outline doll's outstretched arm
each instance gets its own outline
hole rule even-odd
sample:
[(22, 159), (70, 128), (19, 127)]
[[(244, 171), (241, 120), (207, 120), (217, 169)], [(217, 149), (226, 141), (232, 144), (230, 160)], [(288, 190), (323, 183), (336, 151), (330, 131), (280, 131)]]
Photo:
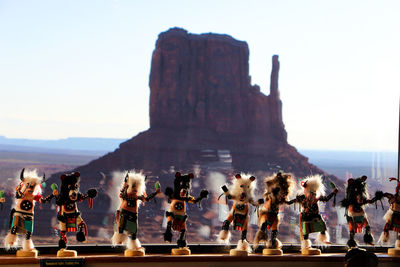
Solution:
[(297, 196), (296, 197), (296, 198), (289, 201), (286, 201), (286, 204), (289, 205), (293, 204), (294, 203), (299, 203), (303, 201), (305, 197), (305, 195), (299, 195)]
[(234, 199), (234, 197), (230, 194), (229, 190), (226, 185), (224, 185), (220, 188), (222, 189), (224, 193), (223, 194), (229, 199)]
[(45, 197), (40, 198), (40, 203), (45, 203), (50, 202), (54, 197), (56, 200), (56, 202), (59, 195), (58, 186), (58, 185), (54, 183), (51, 185), (51, 189), (53, 190), (51, 194)]
[(0, 191), (0, 210), (3, 210), (3, 204), (6, 200), (4, 196), (4, 193), (1, 189)]
[(93, 188), (91, 189), (89, 189), (86, 194), (79, 193), (78, 196), (78, 201), (82, 201), (88, 198), (94, 199), (97, 195), (97, 190)]
[(319, 199), (319, 201), (326, 202), (328, 201), (337, 194), (338, 190), (337, 189), (333, 189), (335, 190), (327, 196), (321, 196)]
[(4, 204), (6, 200), (4, 196), (4, 193), (1, 189), (0, 191), (0, 210), (4, 209), (3, 208), (3, 202)]
[(260, 198), (262, 199), (258, 199), (257, 201), (254, 201), (252, 198), (249, 202), (249, 203), (256, 207), (257, 207), (263, 204), (264, 203), (264, 199)]
[(39, 199), (39, 202), (42, 203), (50, 202), (55, 196), (52, 194), (51, 194), (47, 196)]
[(386, 197), (388, 199), (389, 203), (391, 203), (395, 197), (396, 196), (390, 193), (387, 193), (387, 192), (383, 194), (383, 197)]
[(157, 194), (161, 193), (161, 186), (159, 182), (156, 182), (155, 185), (155, 192), (154, 192), (150, 194), (146, 197), (144, 199), (145, 201), (149, 201), (154, 198)]
[(369, 199), (365, 200), (366, 205), (367, 204), (370, 204), (375, 203), (375, 202), (380, 200), (384, 197), (384, 193), (381, 191), (376, 191), (375, 196), (371, 199)]
[(194, 199), (193, 203), (197, 203), (201, 201), (202, 199), (207, 198), (209, 193), (208, 190), (203, 190), (200, 192), (200, 196), (198, 198)]

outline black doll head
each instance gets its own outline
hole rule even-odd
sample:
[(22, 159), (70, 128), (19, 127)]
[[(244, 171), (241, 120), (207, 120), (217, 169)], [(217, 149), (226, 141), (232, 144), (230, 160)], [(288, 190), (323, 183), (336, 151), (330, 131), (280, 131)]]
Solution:
[(185, 198), (189, 196), (191, 188), (191, 182), (194, 177), (193, 173), (188, 173), (190, 174), (183, 175), (179, 172), (178, 171), (175, 175), (174, 184), (174, 197), (178, 199), (181, 198)]

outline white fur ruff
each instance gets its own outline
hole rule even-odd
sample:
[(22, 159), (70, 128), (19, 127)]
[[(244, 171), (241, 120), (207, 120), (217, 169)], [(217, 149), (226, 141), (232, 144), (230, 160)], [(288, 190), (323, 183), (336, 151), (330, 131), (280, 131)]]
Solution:
[(129, 240), (127, 244), (127, 247), (128, 249), (137, 250), (140, 248), (141, 248), (141, 244), (139, 240), (137, 239), (134, 240), (130, 239)]
[(10, 233), (9, 232), (4, 240), (4, 246), (6, 249), (10, 249), (11, 247), (15, 248), (17, 246), (18, 240), (18, 236)]
[(262, 237), (261, 237), (263, 234), (264, 233), (260, 230), (258, 230), (255, 236), (253, 243), (254, 249), (258, 248), (260, 242), (264, 242), (265, 244), (266, 240)]
[(115, 231), (112, 237), (112, 244), (113, 246), (120, 245), (125, 243), (127, 239), (127, 235), (125, 234), (123, 234), (116, 232)]
[(316, 240), (319, 245), (326, 245), (331, 244), (330, 241), (330, 237), (328, 232), (326, 230), (325, 234), (318, 233), (317, 238)]
[(24, 240), (22, 244), (22, 250), (25, 251), (30, 251), (34, 249), (34, 245), (32, 240), (30, 239), (28, 240)]
[(237, 249), (247, 251), (249, 253), (253, 252), (252, 251), (250, 246), (248, 242), (246, 241), (248, 240), (239, 240), (237, 245)]
[(382, 232), (378, 241), (378, 243), (385, 243), (389, 242), (390, 236), (389, 232), (388, 231), (385, 235), (385, 232)]
[(231, 238), (231, 234), (230, 231), (226, 230), (221, 230), (219, 234), (217, 239), (218, 241), (218, 242), (222, 243), (229, 244), (230, 238)]
[(307, 240), (302, 240), (301, 243), (301, 249), (307, 249), (311, 248), (311, 242), (308, 238)]

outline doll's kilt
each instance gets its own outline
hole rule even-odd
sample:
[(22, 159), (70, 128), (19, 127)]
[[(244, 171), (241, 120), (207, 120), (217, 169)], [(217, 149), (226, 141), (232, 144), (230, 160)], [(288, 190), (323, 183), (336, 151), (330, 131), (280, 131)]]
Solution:
[(320, 214), (311, 214), (301, 213), (301, 217), (300, 221), (302, 230), (302, 234), (305, 235), (316, 232), (322, 232), (327, 230), (326, 225)]
[(77, 226), (77, 217), (80, 216), (75, 214), (75, 213), (71, 214), (65, 214), (66, 220), (66, 231), (69, 232), (76, 232), (78, 227)]
[(233, 226), (234, 230), (239, 230), (243, 231), (246, 222), (247, 216), (247, 214), (243, 215), (244, 214), (240, 214), (234, 213), (233, 215), (234, 219), (233, 222)]
[(354, 229), (355, 233), (361, 233), (362, 231), (363, 226), (365, 218), (365, 216), (363, 215), (360, 215), (356, 216), (348, 216), (346, 217), (349, 224), (350, 223)]
[(390, 230), (400, 233), (400, 212), (394, 211), (393, 212), (393, 213), (391, 217), (391, 219)]
[(31, 213), (27, 213), (13, 210), (11, 211), (12, 220), (10, 225), (11, 229), (16, 228), (16, 233), (20, 234), (24, 234), (28, 232), (32, 233), (33, 231), (34, 224), (33, 223), (33, 214)]
[(178, 215), (174, 214), (173, 217), (172, 225), (172, 229), (175, 231), (180, 231), (185, 229), (186, 227), (185, 222), (187, 218), (187, 215)]
[(278, 217), (278, 213), (274, 212), (269, 212), (266, 214), (267, 220), (266, 218), (267, 229), (270, 229), (274, 223), (277, 219)]
[(135, 213), (125, 210), (118, 210), (116, 214), (115, 225), (115, 231), (119, 231), (117, 232), (122, 233), (125, 231), (135, 234), (137, 233), (138, 224), (138, 220), (137, 213)]

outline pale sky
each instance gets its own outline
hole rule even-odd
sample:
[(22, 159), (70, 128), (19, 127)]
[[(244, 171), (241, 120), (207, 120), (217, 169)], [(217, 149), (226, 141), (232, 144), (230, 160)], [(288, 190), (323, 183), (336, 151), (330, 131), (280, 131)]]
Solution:
[(0, 0), (0, 134), (10, 138), (55, 139), (69, 137), (104, 137), (129, 138), (149, 128), (149, 79), (151, 56), (159, 33), (176, 26), (194, 33), (222, 33), (247, 42), (250, 50), (250, 72), (252, 83), (260, 85), (263, 92), (269, 95), (269, 81), (272, 55), (279, 54), (281, 65), (279, 86), (283, 103), (283, 117), (290, 144), (302, 149), (386, 150), (397, 151), (400, 86), (400, 1), (380, 0), (372, 1), (366, 0), (302, 1), (294, 0), (244, 1), (224, 0), (196, 1), (136, 1), (120, 0), (32, 1)]

